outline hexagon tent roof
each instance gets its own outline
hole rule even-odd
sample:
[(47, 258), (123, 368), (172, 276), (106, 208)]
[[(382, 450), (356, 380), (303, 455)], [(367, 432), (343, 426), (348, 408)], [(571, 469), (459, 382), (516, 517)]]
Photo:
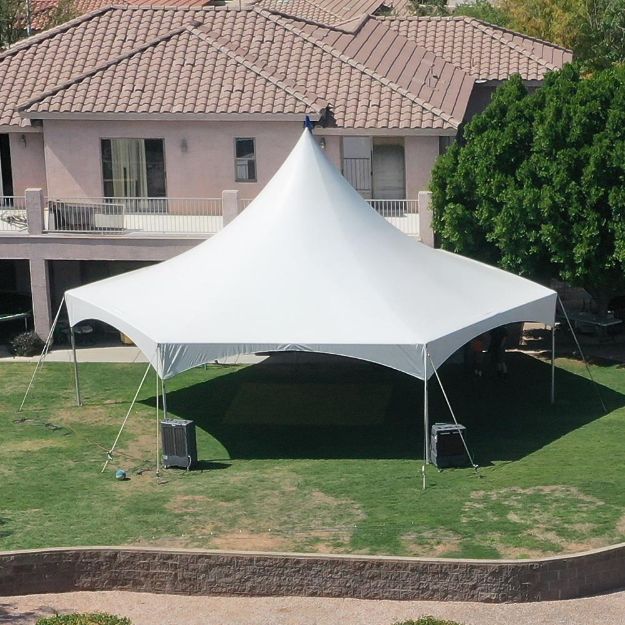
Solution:
[(246, 210), (218, 234), (185, 253), (159, 264), (66, 291), (66, 300), (71, 326), (89, 318), (107, 322), (131, 337), (165, 380), (192, 367), (229, 355), (270, 351), (312, 351), (352, 357), (384, 365), (425, 380), (434, 372), (426, 363), (426, 352), (436, 368), (472, 337), (503, 324), (521, 321), (554, 323), (556, 292), (497, 268), (416, 242), (391, 225), (365, 202), (331, 163), (307, 129), (280, 169)]

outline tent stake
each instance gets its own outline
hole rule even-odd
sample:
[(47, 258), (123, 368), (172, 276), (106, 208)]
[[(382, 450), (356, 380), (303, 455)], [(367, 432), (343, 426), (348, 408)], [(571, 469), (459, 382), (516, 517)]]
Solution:
[(557, 298), (575, 342), (576, 345), (584, 364), (589, 377), (592, 383), (598, 398), (601, 404), (605, 414), (609, 413), (605, 404), (598, 385), (595, 381), (587, 361), (585, 357), (578, 339), (560, 296), (558, 294)]
[(65, 301), (65, 296), (63, 296), (45, 343), (26, 391), (22, 401), (18, 410), (18, 413), (22, 411), (23, 407), (31, 389), (38, 371), (42, 365), (45, 358), (49, 350), (55, 328), (57, 324), (62, 307)]
[(77, 358), (75, 343), (75, 335), (73, 327), (70, 327), (70, 336), (73, 359), (74, 371), (75, 384), (76, 398), (76, 406), (82, 406), (82, 402), (81, 398), (79, 376)]
[(555, 404), (555, 332), (556, 328), (554, 323), (551, 328), (551, 384), (550, 401), (552, 405)]

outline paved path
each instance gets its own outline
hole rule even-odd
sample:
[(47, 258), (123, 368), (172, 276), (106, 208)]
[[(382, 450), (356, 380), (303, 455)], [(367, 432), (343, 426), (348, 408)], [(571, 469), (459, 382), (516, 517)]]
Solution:
[[(122, 363), (147, 363), (147, 360), (141, 351), (135, 346), (118, 346), (96, 347), (77, 347), (77, 362)], [(220, 359), (219, 364), (255, 364), (262, 361), (267, 357), (251, 354)], [(53, 348), (46, 357), (46, 362), (72, 362), (72, 353), (70, 349), (63, 348), (57, 349)], [(37, 362), (40, 356), (30, 357), (15, 357), (10, 355), (6, 347), (0, 345), (0, 362)]]
[(387, 625), (429, 614), (458, 621), (467, 625), (625, 625), (625, 592), (569, 601), (522, 604), (499, 604), (379, 601), (290, 597), (267, 598), (190, 597), (118, 592), (78, 592), (56, 595), (32, 595), (20, 597), (0, 597), (0, 623), (15, 625), (33, 625), (40, 616), (69, 611), (103, 611), (129, 617), (134, 625)]

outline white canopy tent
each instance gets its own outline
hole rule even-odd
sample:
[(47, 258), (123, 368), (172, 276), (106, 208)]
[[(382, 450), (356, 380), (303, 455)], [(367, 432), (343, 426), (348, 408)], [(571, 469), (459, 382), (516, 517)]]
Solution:
[(286, 161), (260, 194), (232, 223), (206, 242), (168, 261), (67, 291), (65, 295), (71, 327), (89, 318), (104, 321), (130, 336), (164, 380), (190, 368), (230, 355), (274, 351), (311, 351), (352, 357), (384, 365), (425, 380), (434, 372), (427, 366), (426, 351), (436, 368), (472, 337), (504, 324), (530, 320), (553, 326), (557, 293), (545, 287), (493, 267), (416, 242), (391, 225), (365, 202), (331, 163), (306, 129)]
[[(531, 320), (554, 327), (557, 294), (552, 290), (502, 270), (445, 251), (430, 248), (401, 233), (365, 202), (332, 164), (307, 129), (280, 169), (246, 210), (215, 236), (169, 261), (66, 291), (65, 298), (71, 327), (91, 318), (110, 324), (129, 336), (148, 358), (159, 379), (165, 380), (188, 369), (229, 356), (259, 352), (306, 351), (344, 356), (377, 363), (424, 380), (425, 462), (429, 459), (428, 379), (449, 356), (474, 337), (501, 325)], [(77, 401), (81, 402), (74, 349)], [(551, 396), (554, 400), (554, 370), (552, 349)], [(54, 323), (40, 361), (45, 358), (54, 327)], [(36, 375), (36, 368), (20, 409)], [(123, 429), (140, 387), (122, 425)], [(108, 455), (109, 461), (121, 431)]]

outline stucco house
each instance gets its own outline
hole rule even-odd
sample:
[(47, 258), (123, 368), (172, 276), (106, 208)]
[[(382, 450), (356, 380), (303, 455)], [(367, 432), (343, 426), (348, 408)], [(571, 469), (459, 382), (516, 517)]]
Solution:
[(305, 115), (313, 119), (317, 140), (355, 188), (388, 219), (412, 236), (419, 237), (418, 194), (427, 189), (433, 162), (455, 136), (461, 124), (486, 105), (497, 85), (516, 72), (531, 86), (539, 86), (545, 74), (572, 59), (567, 50), (465, 17), (431, 18), (373, 15), (380, 2), (351, 2), (348, 14), (337, 0), (260, 0), (243, 8), (114, 6), (99, 9), (19, 43), (0, 55), (0, 289), (32, 292), (35, 329), (44, 335), (65, 288), (177, 254), (218, 231), (259, 192), (279, 166), (299, 136)]

